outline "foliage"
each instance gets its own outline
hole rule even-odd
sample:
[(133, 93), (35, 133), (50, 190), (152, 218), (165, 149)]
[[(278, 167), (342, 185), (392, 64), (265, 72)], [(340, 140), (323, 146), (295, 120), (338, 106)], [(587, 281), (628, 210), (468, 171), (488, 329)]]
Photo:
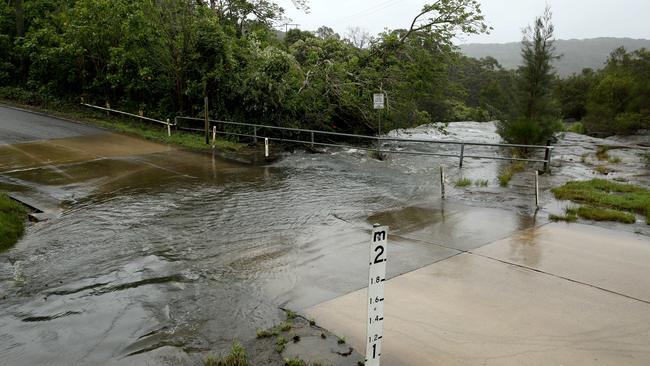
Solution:
[(521, 161), (515, 161), (503, 169), (501, 171), (498, 176), (498, 181), (499, 179), (500, 186), (505, 187), (508, 185), (512, 178), (516, 173), (522, 172), (525, 168), (525, 162)]
[(557, 199), (566, 200), (570, 200), (578, 203), (587, 204), (595, 207), (622, 210), (644, 215), (650, 221), (650, 190), (644, 187), (628, 184), (621, 183), (600, 179), (595, 179), (588, 181), (576, 181), (567, 183), (560, 187), (554, 188), (552, 191)]
[(587, 110), (587, 105), (589, 94), (593, 87), (597, 79), (597, 75), (592, 69), (584, 69), (581, 74), (574, 74), (564, 79), (555, 80), (553, 92), (561, 107), (561, 114), (564, 119), (580, 121), (586, 116)]
[(623, 48), (618, 48), (611, 54), (606, 66), (599, 74), (594, 86), (590, 92), (587, 103), (587, 116), (584, 121), (586, 129), (591, 133), (596, 133), (604, 135), (619, 134), (629, 134), (641, 129), (650, 129), (650, 85), (648, 81), (650, 77), (650, 50), (642, 49), (629, 53)]
[(295, 358), (291, 359), (285, 358), (284, 361), (284, 365), (287, 366), (305, 366), (308, 364), (303, 360)]
[(557, 215), (553, 214), (549, 215), (549, 220), (553, 221), (554, 222), (562, 221), (571, 223), (572, 222), (576, 222), (578, 218), (577, 216), (578, 212), (578, 208), (568, 207), (565, 210), (565, 214), (563, 215)]
[[(3, 86), (17, 87), (32, 94), (33, 104), (52, 99), (74, 104), (82, 96), (86, 102), (102, 105), (108, 101), (113, 107), (133, 112), (143, 110), (147, 116), (163, 119), (179, 114), (196, 115), (203, 113), (203, 97), (209, 96), (209, 110), (212, 117), (258, 123), (347, 132), (377, 133), (377, 115), (370, 102), (374, 92), (383, 91), (388, 95), (388, 108), (381, 113), (386, 129), (462, 119), (488, 120), (500, 117), (508, 107), (509, 75), (491, 60), (475, 63), (461, 57), (451, 43), (455, 36), (489, 31), (476, 0), (441, 0), (424, 6), (408, 30), (387, 31), (375, 37), (354, 29), (344, 38), (325, 26), (314, 33), (293, 29), (281, 39), (273, 27), (285, 20), (283, 9), (272, 0), (231, 0), (209, 1), (173, 0), (148, 1), (106, 0), (43, 0), (25, 3), (23, 36), (18, 36), (16, 12), (6, 1), (0, 5), (0, 80)], [(300, 1), (298, 6), (305, 10), (306, 2)]]
[(484, 179), (479, 179), (474, 182), (477, 187), (488, 187), (489, 183), (489, 181)]
[(523, 65), (518, 69), (519, 83), (517, 102), (513, 115), (498, 125), (498, 132), (507, 142), (526, 144), (537, 144), (542, 143), (560, 129), (558, 110), (552, 94), (552, 88), (554, 77), (552, 61), (558, 58), (555, 54), (554, 37), (554, 28), (550, 10), (547, 6), (545, 13), (536, 19), (533, 26), (525, 29), (522, 44), (522, 51)]
[(632, 224), (636, 222), (635, 215), (617, 210), (607, 209), (589, 206), (582, 206), (578, 208), (578, 216), (585, 219), (589, 220), (600, 221), (611, 221), (624, 223), (628, 224)]
[(231, 349), (229, 354), (225, 356), (217, 358), (213, 356), (209, 356), (204, 360), (203, 365), (206, 366), (247, 366), (247, 355), (246, 351), (242, 345), (237, 342), (233, 342)]
[(455, 183), (455, 187), (459, 188), (468, 187), (472, 185), (472, 180), (468, 178), (464, 178), (457, 180)]
[(275, 349), (277, 353), (282, 353), (284, 350), (288, 341), (284, 336), (278, 336), (276, 340), (276, 345)]
[(581, 122), (574, 122), (567, 126), (563, 129), (567, 132), (571, 132), (579, 134), (585, 134), (586, 130), (584, 126)]
[(4, 193), (0, 193), (0, 251), (6, 250), (14, 245), (23, 235), (25, 227), (25, 209), (18, 203), (12, 200)]

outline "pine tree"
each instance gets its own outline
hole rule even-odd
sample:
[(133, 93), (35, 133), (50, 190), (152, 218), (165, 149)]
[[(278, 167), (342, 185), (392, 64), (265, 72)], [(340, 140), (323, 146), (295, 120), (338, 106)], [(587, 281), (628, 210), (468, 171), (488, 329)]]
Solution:
[(543, 15), (537, 18), (532, 26), (525, 28), (522, 43), (522, 52), (523, 64), (518, 71), (519, 84), (514, 115), (499, 124), (498, 132), (509, 143), (532, 144), (542, 143), (553, 135), (561, 126), (559, 119), (560, 111), (553, 97), (552, 88), (555, 75), (553, 69), (552, 62), (560, 57), (555, 54), (554, 27), (552, 23), (552, 14), (548, 6)]

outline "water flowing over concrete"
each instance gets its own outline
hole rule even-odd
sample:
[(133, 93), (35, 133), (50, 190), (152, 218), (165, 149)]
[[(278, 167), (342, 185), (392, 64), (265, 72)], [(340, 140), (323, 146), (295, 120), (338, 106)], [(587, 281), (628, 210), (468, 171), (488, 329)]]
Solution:
[[(59, 211), (48, 222), (33, 224), (16, 247), (0, 255), (0, 359), (7, 364), (192, 364), (208, 350), (224, 350), (233, 339), (253, 339), (256, 329), (269, 327), (283, 319), (278, 306), (301, 310), (363, 288), (367, 279), (367, 235), (373, 222), (392, 226), (390, 278), (458, 255), (544, 222), (543, 215), (536, 218), (529, 178), (515, 178), (512, 189), (498, 188), (495, 179), (504, 162), (467, 160), (462, 171), (455, 167), (458, 160), (396, 155), (381, 163), (354, 149), (329, 149), (320, 155), (298, 151), (269, 166), (253, 166), (105, 132), (88, 131), (82, 135), (0, 146), (0, 183), (4, 189), (55, 205)], [(449, 126), (451, 136), (493, 141), (496, 137), (493, 124), (467, 123)], [(452, 183), (460, 176), (490, 180), (488, 188), (455, 189)], [(448, 199), (441, 201), (438, 170), (441, 163), (449, 166)], [(424, 128), (393, 133), (403, 135), (423, 134), (445, 139)], [(542, 183), (546, 188), (557, 178), (547, 177)]]

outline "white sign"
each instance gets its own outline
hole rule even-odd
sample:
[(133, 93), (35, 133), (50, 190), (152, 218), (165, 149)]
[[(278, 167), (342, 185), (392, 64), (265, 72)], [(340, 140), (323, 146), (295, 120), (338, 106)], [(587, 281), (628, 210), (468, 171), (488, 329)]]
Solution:
[(381, 347), (383, 335), (384, 305), (384, 284), (386, 276), (387, 250), (387, 241), (388, 227), (384, 226), (375, 225), (372, 232), (370, 245), (369, 266), (368, 309), (367, 338), (365, 366), (380, 366)]
[(377, 93), (373, 95), (373, 99), (374, 109), (384, 109), (385, 107), (385, 95), (382, 93)]

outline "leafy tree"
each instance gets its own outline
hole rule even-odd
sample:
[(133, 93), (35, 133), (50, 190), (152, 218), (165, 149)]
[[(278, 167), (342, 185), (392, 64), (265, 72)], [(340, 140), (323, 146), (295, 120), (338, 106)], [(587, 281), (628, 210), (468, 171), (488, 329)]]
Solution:
[(552, 61), (558, 58), (555, 52), (553, 33), (552, 15), (548, 6), (543, 15), (535, 19), (534, 26), (525, 29), (522, 44), (522, 51), (523, 65), (518, 69), (519, 86), (514, 116), (499, 123), (498, 132), (505, 140), (512, 143), (531, 144), (541, 143), (552, 136), (561, 127), (559, 123), (559, 112), (552, 94), (552, 88), (554, 77)]
[(591, 69), (584, 69), (581, 74), (575, 74), (563, 79), (558, 79), (555, 83), (554, 94), (561, 106), (562, 117), (566, 119), (582, 120), (585, 116), (587, 112), (587, 105), (588, 97), (596, 81), (597, 74)]
[(598, 79), (589, 95), (587, 105), (587, 116), (584, 121), (588, 132), (606, 135), (617, 134), (628, 134), (640, 129), (650, 129), (650, 81), (650, 51), (641, 49), (629, 54), (623, 47), (612, 52), (606, 66), (599, 75)]

